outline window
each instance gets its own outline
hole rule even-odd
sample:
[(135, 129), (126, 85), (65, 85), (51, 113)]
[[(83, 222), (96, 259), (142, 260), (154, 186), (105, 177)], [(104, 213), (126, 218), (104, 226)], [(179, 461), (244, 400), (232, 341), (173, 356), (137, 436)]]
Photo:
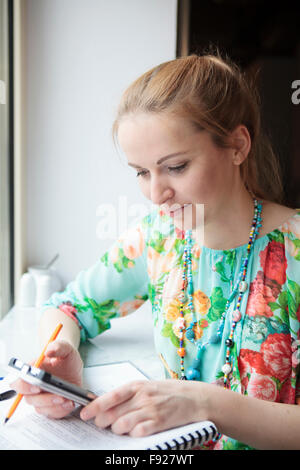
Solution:
[(13, 173), (12, 156), (13, 145), (12, 132), (12, 120), (13, 116), (12, 95), (12, 30), (12, 0), (0, 0), (0, 192), (0, 295), (0, 319), (4, 316), (12, 306), (13, 292), (13, 258), (12, 254), (13, 240), (13, 205), (12, 196), (13, 192), (12, 177)]

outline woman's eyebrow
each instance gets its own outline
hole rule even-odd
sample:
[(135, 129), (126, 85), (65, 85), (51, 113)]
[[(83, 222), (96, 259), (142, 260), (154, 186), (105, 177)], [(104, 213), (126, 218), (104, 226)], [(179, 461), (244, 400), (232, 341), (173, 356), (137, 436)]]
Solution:
[(164, 161), (170, 158), (177, 156), (186, 154), (189, 151), (185, 150), (187, 151), (182, 151), (168, 155), (163, 157), (159, 160), (158, 160), (156, 164), (158, 165), (162, 163)]
[[(182, 152), (177, 152), (163, 157), (156, 162), (157, 165), (159, 165), (164, 161), (168, 159), (173, 158), (173, 157), (186, 154), (189, 151), (180, 151)], [(143, 168), (140, 166), (129, 162), (128, 165), (133, 167), (136, 168)]]
[(135, 168), (139, 169), (142, 168), (141, 166), (128, 162), (128, 165)]

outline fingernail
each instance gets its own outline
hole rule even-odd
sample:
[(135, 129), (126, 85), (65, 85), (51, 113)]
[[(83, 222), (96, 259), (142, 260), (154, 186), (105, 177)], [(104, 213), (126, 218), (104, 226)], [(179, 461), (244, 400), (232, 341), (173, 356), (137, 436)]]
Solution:
[(86, 410), (82, 410), (80, 413), (80, 416), (82, 420), (88, 420), (89, 418), (89, 414)]
[(69, 402), (64, 402), (66, 403), (62, 404), (62, 408), (63, 407), (67, 409), (70, 409), (74, 407), (74, 403), (70, 401), (67, 401)]
[(36, 386), (32, 386), (30, 389), (30, 392), (33, 393), (38, 393), (40, 392), (40, 388)]
[(62, 404), (64, 401), (65, 400), (61, 397), (57, 397), (52, 400), (53, 404)]

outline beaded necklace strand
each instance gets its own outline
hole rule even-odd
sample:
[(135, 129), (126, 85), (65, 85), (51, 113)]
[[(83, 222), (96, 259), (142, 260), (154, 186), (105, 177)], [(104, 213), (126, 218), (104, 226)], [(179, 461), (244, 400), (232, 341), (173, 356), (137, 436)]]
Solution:
[[(231, 351), (234, 344), (234, 334), (237, 323), (241, 320), (242, 316), (241, 311), (241, 306), (243, 294), (247, 291), (248, 285), (245, 280), (247, 272), (248, 262), (252, 248), (259, 232), (261, 225), (261, 220), (262, 203), (254, 199), (254, 215), (248, 241), (246, 257), (242, 259), (242, 263), (239, 275), (236, 283), (226, 303), (225, 309), (221, 316), (217, 332), (210, 337), (209, 340), (203, 343), (200, 340), (196, 341), (193, 329), (197, 322), (194, 308), (193, 297), (192, 262), (191, 247), (192, 249), (191, 230), (185, 231), (184, 244), (183, 269), (182, 285), (181, 292), (179, 296), (180, 304), (180, 316), (178, 324), (179, 328), (179, 339), (180, 343), (177, 352), (180, 358), (181, 380), (200, 380), (201, 376), (200, 372), (202, 352), (207, 348), (209, 344), (218, 344), (221, 340), (226, 316), (229, 308), (236, 295), (239, 293), (236, 308), (233, 313), (231, 327), (229, 337), (225, 340), (226, 348), (226, 355), (225, 362), (221, 369), (224, 375), (224, 388), (228, 388), (229, 376), (232, 369), (232, 364)], [(184, 362), (184, 358), (186, 353), (184, 345), (184, 331), (187, 339), (197, 346), (197, 354), (191, 365), (185, 373)], [(193, 318), (192, 322), (187, 329), (185, 325), (184, 312), (185, 289), (187, 284), (188, 308)]]

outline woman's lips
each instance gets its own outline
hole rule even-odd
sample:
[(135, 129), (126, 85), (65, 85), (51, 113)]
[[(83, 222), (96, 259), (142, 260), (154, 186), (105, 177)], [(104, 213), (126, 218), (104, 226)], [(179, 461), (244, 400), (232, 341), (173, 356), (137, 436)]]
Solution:
[(169, 214), (167, 214), (171, 217), (174, 217), (178, 215), (183, 212), (185, 208), (191, 205), (190, 202), (189, 204), (185, 204), (179, 208), (173, 211), (169, 211)]

